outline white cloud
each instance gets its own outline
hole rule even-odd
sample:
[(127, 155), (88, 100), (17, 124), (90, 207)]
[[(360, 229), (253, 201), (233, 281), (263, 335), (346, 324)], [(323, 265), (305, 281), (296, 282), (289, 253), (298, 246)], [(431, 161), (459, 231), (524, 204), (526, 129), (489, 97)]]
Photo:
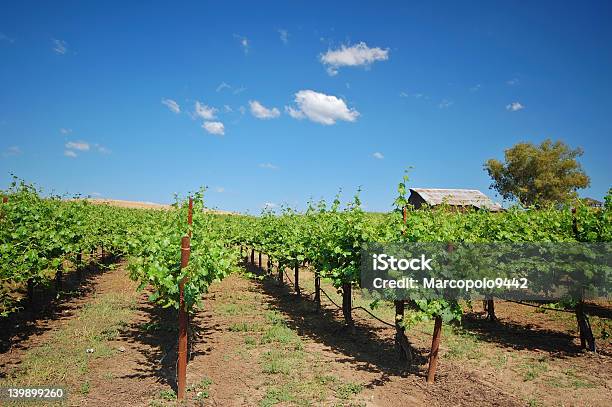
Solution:
[(22, 150), (17, 146), (11, 146), (9, 147), (1, 154), (5, 157), (17, 156), (21, 154), (22, 152)]
[(246, 112), (246, 108), (244, 106), (240, 106), (238, 110), (239, 110), (239, 111), (243, 116)]
[(278, 31), (280, 38), (281, 41), (285, 44), (287, 44), (289, 35), (288, 31), (284, 29), (279, 29), (276, 31)]
[(84, 141), (70, 141), (65, 144), (66, 148), (71, 150), (88, 151), (89, 151), (90, 147), (89, 143), (88, 143)]
[(95, 149), (100, 153), (103, 154), (110, 154), (111, 152), (111, 150), (107, 148), (106, 147), (99, 144), (94, 144)]
[(329, 50), (324, 54), (320, 55), (320, 60), (324, 65), (328, 65), (327, 72), (332, 76), (337, 74), (340, 67), (345, 66), (368, 66), (377, 61), (386, 61), (389, 57), (389, 50), (376, 47), (370, 49), (364, 41), (349, 47), (342, 45), (340, 49), (333, 50)]
[(216, 118), (216, 114), (218, 110), (216, 108), (201, 104), (199, 101), (196, 101), (195, 106), (195, 114), (201, 118), (205, 120), (212, 120)]
[(233, 110), (232, 107), (226, 104), (225, 106), (224, 104), (224, 110), (226, 113), (230, 113), (234, 111)]
[(236, 95), (241, 93), (245, 91), (247, 88), (243, 86), (241, 86), (239, 87), (235, 89), (234, 88), (233, 94)]
[(280, 111), (275, 107), (270, 109), (265, 107), (260, 102), (256, 101), (249, 101), (250, 108), (251, 114), (255, 117), (259, 119), (272, 119), (280, 117)]
[(217, 86), (216, 91), (217, 92), (219, 92), (225, 89), (230, 89), (231, 87), (230, 85), (224, 82), (223, 82)]
[(65, 135), (72, 133), (72, 129), (68, 128), (61, 128), (60, 130), (60, 134), (61, 133)]
[(300, 120), (305, 118), (305, 114), (301, 111), (293, 108), (294, 107), (289, 106), (285, 106), (285, 110), (287, 114), (289, 114), (292, 118)]
[(241, 46), (242, 47), (245, 54), (248, 54), (250, 46), (250, 42), (248, 38), (247, 37), (236, 34), (234, 34), (234, 38), (238, 39)]
[(439, 104), (438, 107), (442, 109), (445, 108), (447, 108), (453, 105), (455, 103), (452, 101), (447, 99), (443, 99)]
[(384, 155), (383, 154), (379, 152), (376, 152), (372, 154), (373, 157), (377, 159), (384, 159)]
[(400, 92), (399, 96), (402, 97), (406, 98), (406, 97), (410, 96), (405, 92), (404, 91)]
[(518, 85), (520, 82), (521, 81), (517, 78), (513, 78), (507, 81), (506, 82), (507, 85), (512, 86)]
[(72, 150), (65, 150), (64, 152), (64, 156), (72, 158), (76, 158), (77, 156), (77, 154)]
[(512, 102), (506, 106), (506, 109), (513, 112), (518, 111), (524, 109), (524, 105), (518, 102)]
[(65, 41), (57, 39), (52, 39), (53, 44), (53, 48), (52, 48), (57, 54), (62, 55), (66, 54), (68, 50), (67, 48), (67, 44)]
[(171, 99), (162, 99), (161, 102), (163, 104), (169, 108), (169, 110), (177, 114), (180, 113), (180, 107), (177, 102)]
[(354, 109), (349, 109), (346, 104), (342, 99), (332, 95), (328, 95), (311, 90), (301, 90), (295, 94), (296, 109), (288, 105), (285, 109), (290, 116), (297, 119), (301, 119), (305, 117), (315, 122), (326, 125), (332, 125), (338, 120), (354, 122), (360, 114)]
[(217, 122), (207, 121), (201, 126), (209, 133), (215, 135), (224, 135), (224, 124), (221, 122)]
[(258, 167), (262, 168), (275, 170), (279, 168), (279, 167), (270, 163), (263, 163), (258, 165), (260, 166)]

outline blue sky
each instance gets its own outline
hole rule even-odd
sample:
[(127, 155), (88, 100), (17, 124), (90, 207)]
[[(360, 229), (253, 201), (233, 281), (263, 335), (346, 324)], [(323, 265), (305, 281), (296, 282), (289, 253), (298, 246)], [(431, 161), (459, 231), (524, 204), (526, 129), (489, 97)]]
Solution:
[(405, 167), (413, 166), (411, 186), (478, 189), (496, 198), (482, 164), (487, 158), (503, 158), (503, 150), (520, 141), (538, 142), (551, 137), (585, 149), (581, 163), (591, 178), (591, 187), (580, 194), (601, 199), (611, 184), (612, 114), (612, 8), (609, 2), (371, 2), (214, 2), (151, 2), (7, 2), (0, 4), (0, 186), (8, 184), (10, 171), (49, 190), (142, 201), (170, 202), (174, 192), (182, 193), (208, 185), (207, 205), (229, 210), (259, 212), (264, 204), (302, 206), (310, 198), (332, 198), (340, 187), (347, 200), (360, 185), (367, 210), (389, 210)]

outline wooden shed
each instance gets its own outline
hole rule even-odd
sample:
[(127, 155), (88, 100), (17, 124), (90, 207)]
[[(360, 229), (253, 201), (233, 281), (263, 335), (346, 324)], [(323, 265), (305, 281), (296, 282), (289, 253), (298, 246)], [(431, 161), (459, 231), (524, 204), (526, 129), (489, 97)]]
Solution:
[(494, 212), (498, 212), (503, 210), (500, 204), (494, 202), (479, 190), (457, 189), (412, 188), (411, 187), (408, 201), (416, 210), (425, 205), (432, 207), (438, 206), (444, 204), (459, 209), (464, 209), (473, 208), (477, 210), (484, 209)]

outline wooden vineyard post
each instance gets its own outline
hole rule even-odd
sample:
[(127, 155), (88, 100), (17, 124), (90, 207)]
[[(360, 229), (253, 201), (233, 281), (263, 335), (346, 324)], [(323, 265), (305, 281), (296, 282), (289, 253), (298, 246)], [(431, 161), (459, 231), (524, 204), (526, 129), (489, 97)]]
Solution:
[[(188, 317), (185, 302), (184, 289), (186, 278), (183, 278), (179, 283), (179, 308), (178, 312), (179, 326), (178, 361), (177, 362), (177, 383), (178, 391), (177, 396), (178, 400), (183, 400), (185, 396), (186, 382), (187, 350), (187, 333)], [(184, 236), (181, 241), (181, 269), (184, 269), (188, 265), (190, 253), (190, 236)]]
[(267, 261), (267, 273), (269, 273), (271, 271), (272, 263), (270, 259), (270, 257), (268, 254)]
[(352, 316), (352, 288), (350, 283), (343, 283), (342, 286), (343, 297), (342, 300), (342, 309), (345, 322), (352, 332), (354, 332), (354, 322)]
[(7, 203), (8, 201), (8, 197), (4, 196), (3, 195), (2, 202), (3, 203)]
[(396, 331), (395, 338), (395, 343), (396, 351), (398, 352), (400, 361), (405, 362), (411, 363), (412, 357), (412, 353), (410, 349), (410, 345), (407, 338), (405, 334), (405, 329), (402, 325), (405, 313), (405, 304), (403, 300), (394, 300), (395, 310), (395, 327)]
[(55, 288), (56, 294), (57, 296), (60, 292), (62, 288), (63, 264), (60, 264), (56, 272), (55, 279)]
[[(596, 352), (596, 345), (588, 317), (584, 312), (584, 304), (582, 296), (581, 297), (576, 304), (575, 313), (577, 321), (580, 338), (581, 346), (582, 349), (587, 349), (593, 352)], [(576, 240), (580, 241), (578, 226), (576, 215), (576, 208), (572, 208), (572, 215), (573, 219), (572, 226), (573, 232)]]
[(497, 318), (495, 314), (495, 303), (493, 298), (492, 297), (486, 299), (486, 305), (487, 319), (492, 322), (498, 321), (497, 320)]
[(79, 280), (82, 280), (82, 252), (79, 250), (76, 257), (76, 263), (77, 275)]
[(296, 262), (294, 268), (294, 290), (297, 296), (298, 295), (299, 297), (300, 294), (299, 279), (299, 263), (296, 259)]
[(427, 378), (427, 383), (433, 383), (435, 378), (435, 373), (437, 368), (439, 347), (441, 338), (442, 324), (442, 320), (441, 316), (436, 316), (435, 319), (434, 329), (432, 341), (431, 350), (429, 357), (429, 364)]
[(277, 271), (278, 269), (277, 280), (278, 285), (282, 285), (283, 281), (283, 274), (284, 266), (281, 266), (281, 264), (279, 261)]
[(315, 295), (314, 299), (316, 304), (317, 312), (320, 312), (321, 304), (320, 289), (321, 279), (319, 271), (315, 271)]
[(262, 266), (262, 253), (260, 250), (258, 253), (258, 259), (259, 267), (261, 270)]
[(255, 249), (251, 249), (251, 263), (254, 267), (255, 263)]

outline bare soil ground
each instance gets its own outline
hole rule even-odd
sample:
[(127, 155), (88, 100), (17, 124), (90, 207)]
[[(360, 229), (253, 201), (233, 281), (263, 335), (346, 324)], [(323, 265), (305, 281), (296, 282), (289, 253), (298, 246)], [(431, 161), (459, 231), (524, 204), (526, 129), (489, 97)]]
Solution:
[[(312, 289), (312, 272), (301, 270), (302, 296), (295, 295), (288, 279), (280, 286), (273, 278), (251, 279), (236, 274), (214, 285), (204, 299), (204, 308), (192, 317), (190, 360), (188, 367), (188, 405), (240, 406), (305, 405), (340, 406), (608, 406), (612, 397), (612, 362), (610, 342), (599, 340), (602, 350), (599, 354), (584, 353), (579, 349), (572, 315), (501, 302), (497, 304), (498, 324), (487, 322), (478, 308), (468, 313), (461, 328), (444, 327), (436, 384), (426, 385), (424, 377), (433, 326), (425, 322), (407, 332), (415, 351), (415, 364), (409, 369), (398, 362), (394, 349), (392, 329), (355, 309), (356, 333), (345, 330), (340, 311), (325, 297), (323, 310), (318, 314), (310, 296)], [(77, 295), (69, 296), (39, 319), (4, 327), (5, 345), (0, 351), (0, 385), (55, 383), (69, 388), (70, 398), (63, 404), (73, 406), (154, 406), (175, 405), (175, 371), (177, 333), (176, 312), (149, 304), (146, 293), (138, 293), (121, 265), (115, 270), (92, 274)], [(382, 307), (374, 312), (385, 321), (393, 321), (391, 307)], [(324, 290), (337, 302), (340, 296), (324, 281)], [(250, 272), (260, 272), (250, 265)]]

